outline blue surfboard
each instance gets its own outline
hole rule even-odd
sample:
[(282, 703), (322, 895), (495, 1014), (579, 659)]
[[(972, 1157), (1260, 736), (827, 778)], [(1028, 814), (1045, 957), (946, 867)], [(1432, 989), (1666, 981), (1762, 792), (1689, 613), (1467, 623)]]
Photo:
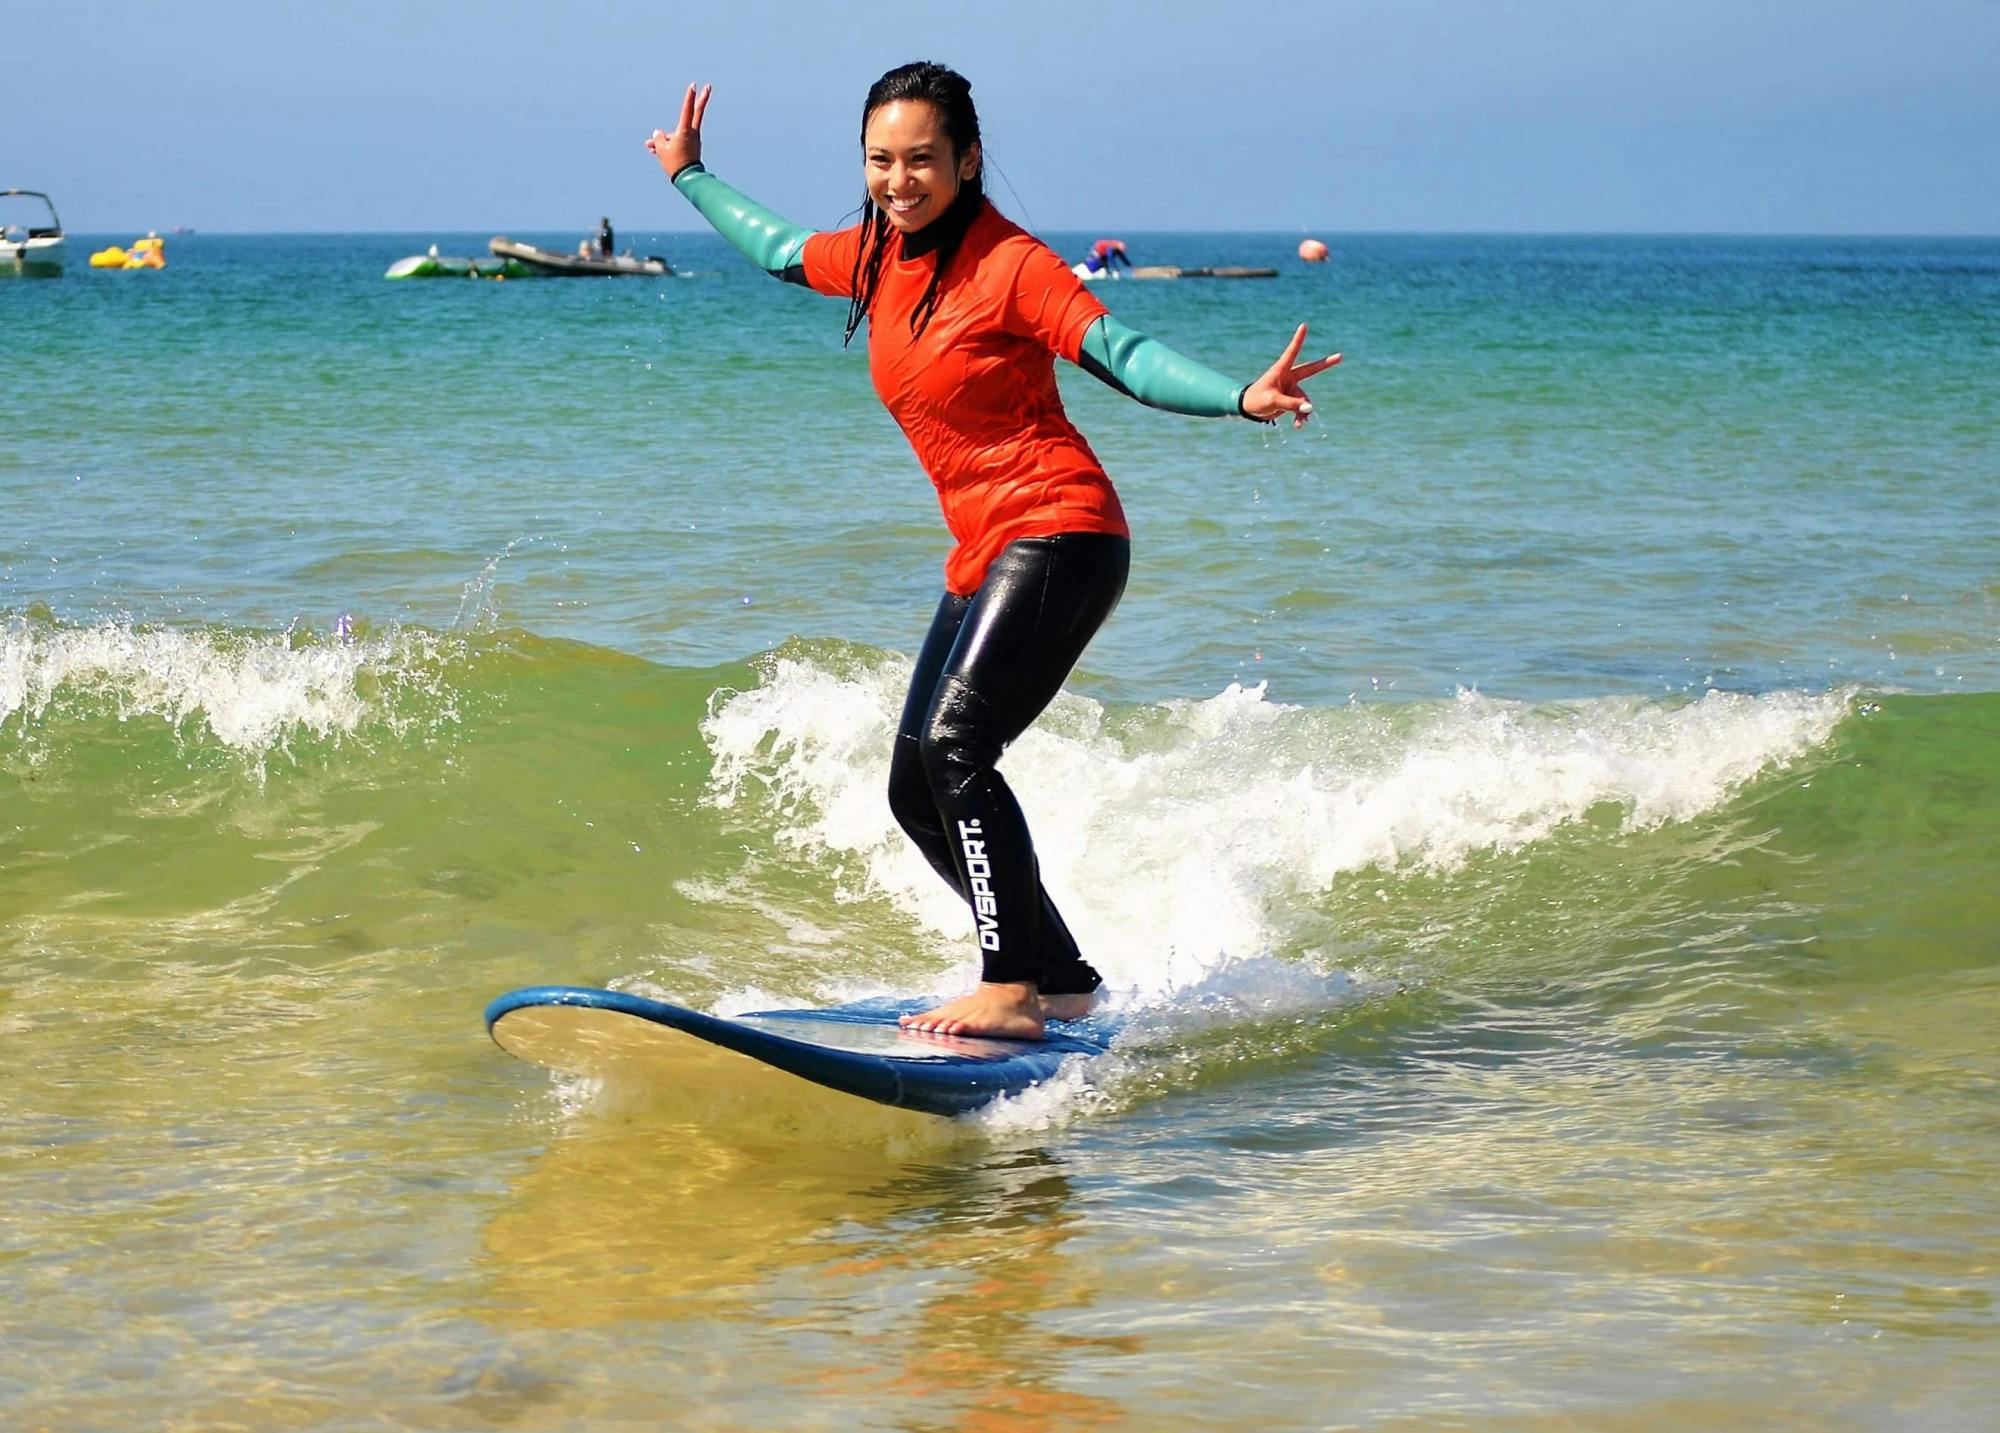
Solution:
[(820, 1009), (778, 1010), (722, 1017), (618, 991), (576, 986), (538, 986), (512, 991), (493, 1000), (484, 1013), (488, 1031), (498, 1045), (519, 1058), (565, 1072), (603, 1077), (625, 1074), (690, 1083), (733, 1076), (727, 1051), (776, 1072), (879, 1104), (941, 1116), (960, 1114), (1047, 1080), (1070, 1058), (1102, 1055), (1116, 1032), (1099, 1019), (1052, 1023), (1041, 1041), (927, 1035), (899, 1028), (898, 1016), (925, 1008), (922, 1003), (873, 1001)]

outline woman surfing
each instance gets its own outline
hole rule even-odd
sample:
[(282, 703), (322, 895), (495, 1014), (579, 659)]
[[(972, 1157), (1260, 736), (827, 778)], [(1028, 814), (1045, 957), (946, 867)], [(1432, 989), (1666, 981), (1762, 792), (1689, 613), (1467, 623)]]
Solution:
[(1042, 886), (1032, 840), (1020, 806), (996, 766), (1003, 751), (1042, 713), (1121, 596), (1130, 563), (1129, 529), (1111, 480), (1061, 406), (1053, 365), (1058, 355), (1141, 403), (1183, 414), (1303, 425), (1313, 409), (1300, 384), (1338, 362), (1339, 355), (1300, 363), (1307, 327), (1300, 325), (1275, 364), (1242, 385), (1119, 323), (1050, 248), (1000, 214), (985, 198), (979, 124), (968, 81), (945, 66), (917, 62), (888, 71), (868, 91), (860, 127), (866, 199), (860, 223), (835, 232), (812, 232), (776, 216), (708, 172), (702, 162), (702, 126), (712, 87), (688, 88), (673, 132), (654, 131), (647, 145), (668, 177), (720, 235), (771, 275), (848, 301), (847, 340), (867, 321), (871, 380), (935, 486), (955, 545), (945, 565), (944, 591), (917, 657), (892, 756), (888, 796), (895, 819), (971, 911), (983, 970), (974, 991), (901, 1022), (925, 1033), (1040, 1039), (1046, 1020), (1085, 1016), (1101, 983)]

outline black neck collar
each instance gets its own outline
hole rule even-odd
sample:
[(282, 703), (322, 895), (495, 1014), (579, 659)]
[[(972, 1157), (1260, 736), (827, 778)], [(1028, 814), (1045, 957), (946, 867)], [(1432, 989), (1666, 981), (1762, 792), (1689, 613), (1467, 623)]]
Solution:
[(984, 196), (980, 187), (971, 182), (961, 186), (952, 204), (933, 223), (915, 232), (902, 235), (900, 254), (903, 259), (914, 259), (933, 252), (963, 234), (984, 206)]

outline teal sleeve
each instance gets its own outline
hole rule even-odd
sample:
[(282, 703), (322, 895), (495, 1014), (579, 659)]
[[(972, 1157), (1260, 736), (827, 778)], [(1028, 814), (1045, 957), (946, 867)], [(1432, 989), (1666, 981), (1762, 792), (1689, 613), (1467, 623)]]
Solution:
[(1120, 323), (1109, 313), (1091, 324), (1082, 341), (1079, 365), (1105, 383), (1147, 405), (1182, 414), (1207, 417), (1244, 416), (1240, 402), (1248, 385), (1241, 384)]
[(673, 178), (672, 183), (725, 240), (771, 275), (803, 284), (802, 251), (812, 232), (768, 211), (708, 172), (698, 162), (684, 167)]

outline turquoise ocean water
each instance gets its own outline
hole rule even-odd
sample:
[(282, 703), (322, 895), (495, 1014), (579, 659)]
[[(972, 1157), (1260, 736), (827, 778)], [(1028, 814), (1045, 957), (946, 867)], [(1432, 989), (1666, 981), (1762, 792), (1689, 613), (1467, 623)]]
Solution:
[(1247, 379), (1307, 320), (1310, 352), (1344, 351), (1303, 433), (1155, 414), (1065, 370), (1069, 407), (1119, 485), (1135, 530), (1134, 580), (1064, 697), (1008, 756), (1054, 891), (1133, 1030), (1120, 1052), (981, 1116), (914, 1127), (554, 1080), (493, 1048), (478, 1017), (492, 995), (532, 982), (612, 984), (714, 1009), (958, 989), (974, 970), (965, 920), (896, 831), (880, 794), (903, 678), (937, 596), (945, 540), (931, 490), (840, 337), (841, 307), (754, 274), (709, 236), (631, 237), (681, 270), (664, 281), (383, 281), (406, 253), (482, 253), (486, 235), (170, 236), (164, 272), (90, 272), (84, 235), (63, 278), (0, 291), (0, 1318), (0, 1422), (50, 1428), (1584, 1428), (1989, 1426), (2000, 1337), (2000, 240), (1333, 236), (1332, 264), (1298, 264), (1295, 234), (1127, 234), (1139, 263), (1276, 265), (1275, 281), (1104, 286), (1119, 317)]

